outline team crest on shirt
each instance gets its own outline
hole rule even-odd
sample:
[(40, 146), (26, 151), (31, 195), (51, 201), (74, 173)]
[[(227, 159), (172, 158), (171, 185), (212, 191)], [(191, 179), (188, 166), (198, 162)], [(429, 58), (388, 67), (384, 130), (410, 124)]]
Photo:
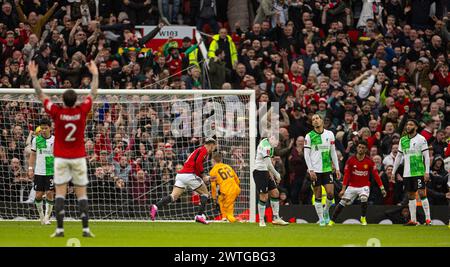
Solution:
[(364, 167), (364, 169), (368, 169), (368, 165), (366, 164), (362, 167)]

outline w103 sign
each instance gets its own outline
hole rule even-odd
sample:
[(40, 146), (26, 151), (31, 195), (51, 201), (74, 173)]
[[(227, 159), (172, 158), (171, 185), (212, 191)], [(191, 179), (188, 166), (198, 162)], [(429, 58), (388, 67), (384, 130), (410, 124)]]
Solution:
[[(164, 26), (161, 30), (155, 37), (155, 38), (149, 41), (146, 45), (147, 48), (151, 48), (155, 50), (159, 50), (167, 41), (172, 36), (173, 40), (178, 42), (180, 48), (182, 43), (183, 38), (188, 37), (195, 40), (195, 27), (189, 26)], [(151, 32), (157, 26), (136, 26), (136, 29), (140, 31), (143, 36)]]

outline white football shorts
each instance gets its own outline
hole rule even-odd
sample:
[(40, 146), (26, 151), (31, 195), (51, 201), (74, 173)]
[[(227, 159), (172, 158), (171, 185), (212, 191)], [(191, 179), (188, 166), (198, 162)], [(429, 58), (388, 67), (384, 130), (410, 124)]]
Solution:
[(66, 184), (71, 181), (76, 186), (85, 186), (89, 183), (88, 179), (87, 170), (87, 163), (86, 158), (79, 158), (71, 159), (61, 158), (55, 157), (54, 164), (54, 185), (61, 185)]
[(174, 186), (185, 189), (190, 188), (191, 190), (195, 190), (199, 188), (203, 183), (203, 179), (199, 177), (194, 174), (188, 173), (178, 173), (175, 178), (175, 182)]
[(345, 199), (349, 199), (350, 201), (349, 205), (350, 204), (358, 197), (365, 196), (369, 197), (370, 191), (369, 186), (359, 187), (354, 187), (350, 186), (348, 187), (347, 187), (345, 192), (342, 198)]

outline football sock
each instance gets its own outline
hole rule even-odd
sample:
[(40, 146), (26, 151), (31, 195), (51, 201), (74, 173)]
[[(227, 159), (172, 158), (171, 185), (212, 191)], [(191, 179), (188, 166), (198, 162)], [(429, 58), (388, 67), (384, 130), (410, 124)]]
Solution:
[(264, 222), (265, 211), (266, 207), (266, 202), (259, 200), (258, 204), (259, 220), (260, 222)]
[(428, 200), (427, 197), (425, 197), (421, 199), (422, 205), (426, 218), (426, 220), (431, 220), (430, 209), (430, 205)]
[(45, 214), (49, 219), (51, 216), (51, 215), (53, 208), (54, 204), (55, 204), (53, 200), (46, 200), (46, 207)]
[(65, 198), (61, 196), (56, 196), (55, 201), (55, 208), (57, 223), (57, 228), (62, 229), (63, 229), (63, 223), (65, 211), (64, 210), (64, 204)]
[(273, 214), (273, 218), (276, 219), (280, 218), (279, 217), (279, 199), (277, 198), (271, 198), (270, 201), (271, 206)]
[(333, 198), (329, 199), (327, 195), (327, 197), (325, 207), (325, 211), (329, 212), (329, 210), (333, 203)]
[(200, 200), (200, 204), (198, 209), (198, 213), (196, 214), (200, 215), (203, 215), (205, 212), (206, 205), (209, 199), (209, 197), (204, 195), (201, 195)]
[(416, 216), (416, 199), (412, 199), (414, 200), (409, 200), (409, 204), (408, 204), (411, 217), (411, 221), (415, 222), (417, 221)]
[(332, 221), (334, 221), (335, 222), (337, 218), (342, 211), (345, 206), (343, 206), (340, 202), (337, 206), (336, 204), (336, 207), (332, 216)]
[(35, 199), (35, 204), (37, 208), (40, 218), (43, 218), (44, 216), (43, 204), (43, 200), (41, 199), (42, 200)]
[(156, 203), (156, 206), (159, 208), (164, 206), (172, 202), (173, 202), (172, 196), (170, 195), (164, 197)]
[(366, 202), (361, 202), (361, 215), (362, 217), (366, 217), (368, 205), (368, 202), (364, 201)]
[(80, 217), (82, 221), (82, 225), (83, 229), (89, 228), (88, 227), (88, 217), (89, 219), (88, 212), (88, 201), (87, 197), (83, 197), (83, 198), (78, 199), (79, 205)]
[(324, 220), (323, 215), (323, 206), (321, 200), (322, 202), (321, 198), (316, 198), (315, 201), (315, 208), (320, 221), (323, 221)]

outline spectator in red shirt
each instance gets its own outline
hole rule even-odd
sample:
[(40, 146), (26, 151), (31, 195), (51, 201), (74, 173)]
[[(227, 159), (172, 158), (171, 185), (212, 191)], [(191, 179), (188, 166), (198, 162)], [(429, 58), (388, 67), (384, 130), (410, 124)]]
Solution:
[(292, 87), (294, 95), (295, 95), (295, 93), (300, 87), (303, 83), (304, 80), (303, 75), (304, 68), (296, 62), (293, 62), (291, 66), (290, 70), (288, 73), (288, 77), (291, 83), (292, 83)]
[(430, 143), (434, 137), (434, 132), (436, 128), (436, 123), (433, 118), (429, 117), (428, 117), (424, 119), (424, 121), (426, 126), (425, 127), (420, 133), (426, 139), (428, 143)]
[(183, 59), (181, 54), (179, 52), (178, 46), (176, 42), (172, 42), (169, 46), (168, 50), (169, 54), (166, 59), (167, 64), (169, 68), (170, 75), (174, 75), (180, 77), (182, 76), (182, 63)]
[(146, 173), (142, 169), (138, 168), (136, 171), (136, 173), (131, 176), (131, 191), (133, 198), (134, 202), (139, 205), (145, 205), (147, 201), (148, 192), (150, 187), (149, 179)]
[(14, 32), (12, 31), (8, 31), (6, 35), (6, 39), (0, 39), (1, 47), (2, 51), (1, 56), (1, 63), (4, 63), (7, 59), (12, 57), (15, 50), (17, 50), (23, 46), (23, 42), (20, 41), (14, 37)]
[(449, 67), (448, 65), (438, 61), (437, 69), (432, 77), (434, 77), (434, 81), (442, 88), (450, 86), (450, 76)]
[(405, 107), (408, 106), (407, 110), (408, 109), (409, 111), (410, 105), (410, 101), (409, 97), (406, 97), (405, 92), (403, 89), (399, 89), (397, 93), (397, 99), (395, 102), (395, 106), (398, 110), (400, 116), (404, 114), (405, 112)]
[(94, 151), (96, 155), (99, 155), (101, 150), (102, 151), (105, 150), (105, 151), (112, 152), (112, 146), (111, 141), (105, 134), (99, 133), (98, 133), (95, 138), (95, 140)]
[(0, 42), (5, 45), (9, 46), (13, 46), (17, 49), (23, 47), (24, 43), (24, 39), (25, 35), (23, 32), (23, 31), (18, 30), (16, 31), (20, 34), (16, 37), (13, 31), (8, 31), (4, 40), (4, 38), (0, 38)]

